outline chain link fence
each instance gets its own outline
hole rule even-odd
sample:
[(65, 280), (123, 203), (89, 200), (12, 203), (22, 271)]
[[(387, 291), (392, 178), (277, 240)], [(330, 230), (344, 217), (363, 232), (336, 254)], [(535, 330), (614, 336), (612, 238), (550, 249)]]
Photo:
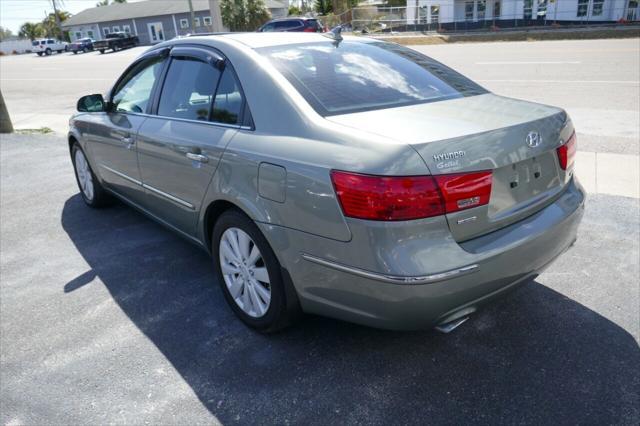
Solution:
[[(349, 12), (350, 24), (352, 31), (375, 32), (402, 32), (406, 31), (435, 32), (499, 31), (499, 30), (537, 27), (548, 28), (605, 24), (639, 22), (640, 16), (639, 0), (505, 0), (420, 0), (407, 7), (388, 7), (372, 5), (354, 8)], [(345, 16), (341, 16), (341, 23), (345, 25)], [(409, 4), (415, 0), (408, 0)]]

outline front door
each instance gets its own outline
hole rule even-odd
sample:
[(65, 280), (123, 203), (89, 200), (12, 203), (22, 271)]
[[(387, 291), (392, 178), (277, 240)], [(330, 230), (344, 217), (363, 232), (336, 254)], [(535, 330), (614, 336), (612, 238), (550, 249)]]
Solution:
[(196, 48), (174, 48), (171, 53), (171, 60), (155, 114), (143, 123), (138, 136), (138, 158), (145, 189), (147, 193), (145, 208), (185, 233), (194, 235), (198, 216), (204, 196), (226, 146), (240, 127), (244, 102), (238, 82), (231, 67), (222, 68), (222, 59), (212, 51)]
[(164, 62), (164, 57), (158, 56), (141, 60), (130, 68), (121, 79), (111, 93), (108, 112), (95, 115), (93, 123), (85, 136), (90, 142), (90, 148), (99, 174), (107, 185), (119, 194), (136, 203), (140, 203), (144, 195), (140, 173), (137, 160), (136, 139), (139, 128), (145, 120), (150, 97)]
[(163, 30), (163, 26), (161, 22), (155, 23), (149, 23), (148, 28), (150, 40), (152, 44), (159, 43), (165, 40), (164, 32)]

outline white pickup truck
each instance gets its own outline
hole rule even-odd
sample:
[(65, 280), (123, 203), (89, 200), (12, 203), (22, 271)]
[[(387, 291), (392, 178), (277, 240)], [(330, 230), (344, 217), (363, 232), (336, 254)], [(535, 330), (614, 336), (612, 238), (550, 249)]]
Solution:
[(36, 53), (38, 56), (47, 55), (51, 55), (55, 51), (61, 53), (68, 50), (68, 43), (54, 39), (39, 39), (32, 42), (32, 51)]

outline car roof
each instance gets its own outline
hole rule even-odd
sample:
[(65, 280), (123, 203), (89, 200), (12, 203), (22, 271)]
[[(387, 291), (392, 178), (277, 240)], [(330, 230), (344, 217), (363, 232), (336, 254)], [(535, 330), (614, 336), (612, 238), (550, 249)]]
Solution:
[(280, 18), (276, 18), (269, 21), (268, 22), (288, 21), (289, 20), (317, 20), (317, 18), (311, 17), (287, 16), (289, 17)]
[[(286, 32), (267, 32), (263, 33), (257, 32), (252, 33), (228, 33), (201, 37), (204, 38), (216, 38), (221, 37), (241, 43), (253, 49), (265, 47), (294, 44), (324, 42), (332, 41), (322, 33)], [(365, 37), (355, 36), (344, 36), (344, 40), (353, 40), (365, 42), (369, 42), (374, 40)], [(202, 38), (200, 37), (192, 37), (195, 38)]]

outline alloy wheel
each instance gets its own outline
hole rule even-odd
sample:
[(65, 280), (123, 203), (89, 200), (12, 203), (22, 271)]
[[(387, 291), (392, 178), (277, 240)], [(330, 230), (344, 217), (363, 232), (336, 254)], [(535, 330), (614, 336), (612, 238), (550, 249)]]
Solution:
[(94, 196), (94, 186), (91, 172), (87, 161), (82, 151), (78, 149), (75, 154), (75, 162), (77, 175), (79, 184), (82, 191), (84, 195), (88, 201), (92, 201)]
[(225, 284), (232, 298), (239, 308), (248, 315), (255, 318), (259, 318), (265, 315), (269, 307), (271, 298), (271, 289), (268, 271), (262, 255), (258, 247), (248, 234), (239, 228), (231, 227), (226, 230), (220, 238), (219, 249), (220, 266)]

